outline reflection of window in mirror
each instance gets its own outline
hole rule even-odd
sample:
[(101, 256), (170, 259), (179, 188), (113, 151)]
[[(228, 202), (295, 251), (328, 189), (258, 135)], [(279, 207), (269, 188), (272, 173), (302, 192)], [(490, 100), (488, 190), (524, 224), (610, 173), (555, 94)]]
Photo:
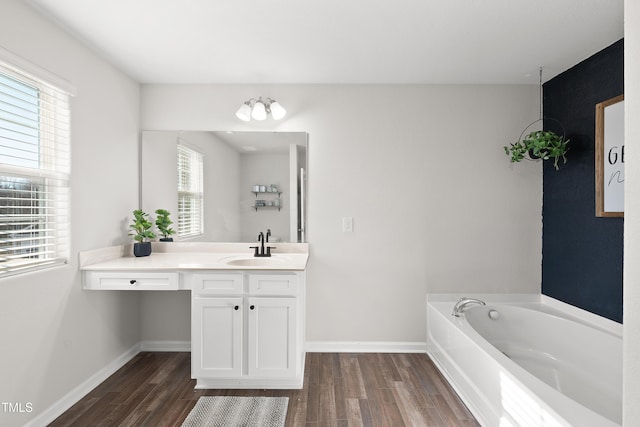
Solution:
[(198, 236), (203, 234), (203, 154), (178, 143), (177, 148), (177, 154), (178, 182), (177, 186), (178, 192), (178, 228), (177, 233), (178, 237), (183, 238)]

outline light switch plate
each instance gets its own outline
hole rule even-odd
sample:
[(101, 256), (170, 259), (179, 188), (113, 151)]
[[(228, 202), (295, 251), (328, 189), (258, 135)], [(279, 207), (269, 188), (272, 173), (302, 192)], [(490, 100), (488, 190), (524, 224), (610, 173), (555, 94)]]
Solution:
[(353, 218), (351, 217), (344, 217), (342, 222), (343, 224), (343, 232), (348, 233), (353, 232)]

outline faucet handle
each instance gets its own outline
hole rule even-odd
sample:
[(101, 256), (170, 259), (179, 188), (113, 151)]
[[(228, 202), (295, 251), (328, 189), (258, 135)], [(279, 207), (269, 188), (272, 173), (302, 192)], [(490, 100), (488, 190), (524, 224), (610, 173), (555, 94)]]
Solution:
[(271, 256), (271, 249), (276, 249), (276, 247), (272, 246), (267, 246), (266, 249), (266, 256), (269, 257)]
[(250, 249), (254, 249), (254, 257), (258, 257), (259, 255), (259, 246), (250, 246)]

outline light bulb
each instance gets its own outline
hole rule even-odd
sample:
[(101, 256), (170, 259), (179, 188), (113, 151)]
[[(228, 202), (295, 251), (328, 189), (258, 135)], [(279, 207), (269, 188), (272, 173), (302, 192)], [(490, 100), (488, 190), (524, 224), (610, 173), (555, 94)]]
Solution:
[(279, 120), (285, 116), (286, 114), (286, 110), (276, 101), (272, 101), (270, 105), (270, 109), (272, 116), (275, 120)]
[(240, 119), (247, 122), (250, 121), (251, 117), (251, 108), (249, 102), (245, 102), (236, 112), (236, 116)]
[(265, 106), (263, 102), (259, 100), (255, 104), (252, 111), (251, 116), (256, 120), (265, 120), (267, 116), (266, 110)]

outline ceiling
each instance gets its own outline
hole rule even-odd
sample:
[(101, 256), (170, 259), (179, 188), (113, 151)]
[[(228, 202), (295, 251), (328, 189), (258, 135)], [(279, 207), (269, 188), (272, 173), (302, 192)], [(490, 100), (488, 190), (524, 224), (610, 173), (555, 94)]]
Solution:
[(26, 0), (29, 4), (85, 42), (130, 76), (141, 83), (295, 84), (537, 84), (539, 68), (543, 67), (545, 81), (576, 64), (623, 37), (623, 0), (229, 0)]

